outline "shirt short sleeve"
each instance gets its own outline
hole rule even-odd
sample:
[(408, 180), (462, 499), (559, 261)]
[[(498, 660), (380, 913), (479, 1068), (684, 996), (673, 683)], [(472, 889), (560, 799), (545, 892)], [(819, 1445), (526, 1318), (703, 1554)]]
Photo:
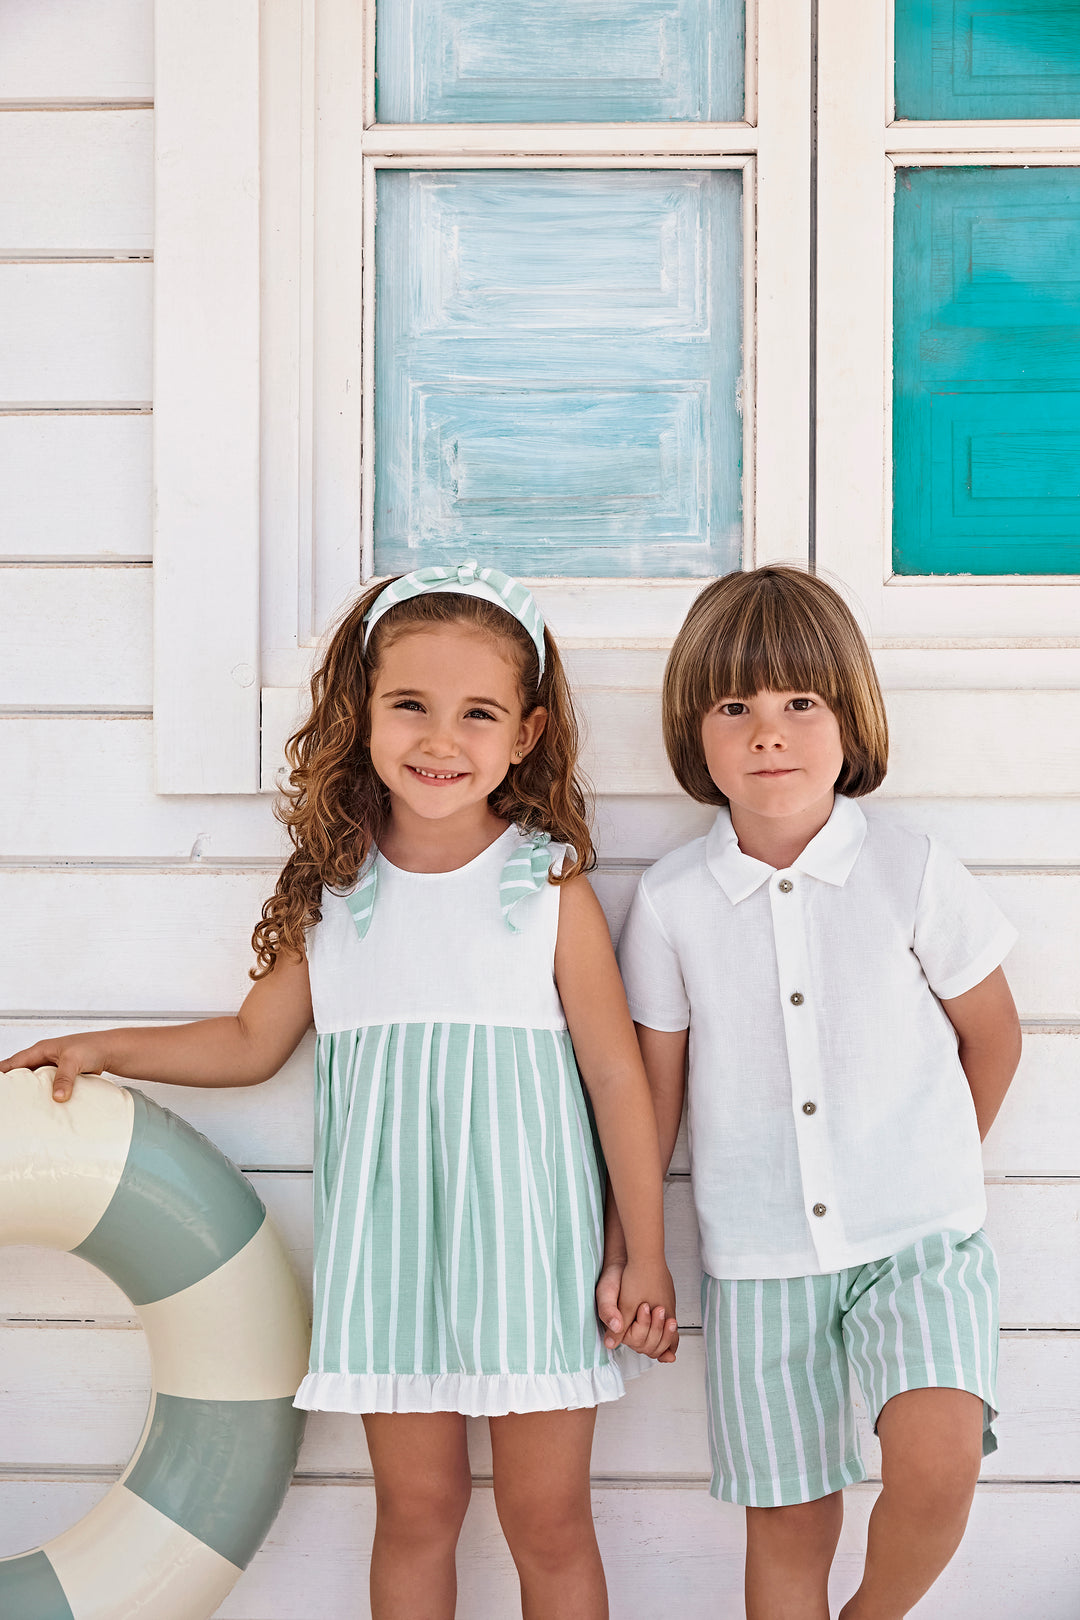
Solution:
[(689, 1028), (690, 1007), (677, 952), (672, 945), (648, 896), (644, 877), (640, 882), (620, 937), (618, 958), (631, 1014), (635, 1022), (659, 1031), (674, 1032)]
[(999, 966), (1017, 939), (1017, 932), (981, 885), (953, 854), (931, 838), (915, 920), (914, 950), (932, 990), (942, 1000), (952, 999), (975, 987)]

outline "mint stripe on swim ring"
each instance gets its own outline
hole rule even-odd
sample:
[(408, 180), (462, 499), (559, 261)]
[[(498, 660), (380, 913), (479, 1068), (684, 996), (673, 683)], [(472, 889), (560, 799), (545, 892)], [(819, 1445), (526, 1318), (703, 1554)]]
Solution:
[(143, 1096), (98, 1077), (80, 1076), (68, 1104), (52, 1101), (53, 1068), (0, 1074), (0, 1244), (35, 1244), (79, 1253), (117, 1283), (133, 1302), (147, 1336), (154, 1382), (146, 1426), (121, 1480), (74, 1526), (38, 1549), (0, 1561), (0, 1615), (27, 1620), (122, 1620), (135, 1613), (159, 1620), (210, 1620), (265, 1537), (287, 1491), (302, 1433), (303, 1417), (291, 1400), (308, 1362), (309, 1320), (290, 1264), (254, 1190), (231, 1162), (185, 1122)]

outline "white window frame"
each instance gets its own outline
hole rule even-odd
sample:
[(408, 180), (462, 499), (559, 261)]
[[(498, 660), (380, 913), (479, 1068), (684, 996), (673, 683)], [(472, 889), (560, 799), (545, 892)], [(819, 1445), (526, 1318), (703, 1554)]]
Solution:
[(1059, 646), (1077, 636), (1078, 576), (900, 576), (892, 570), (892, 252), (895, 171), (907, 164), (1080, 165), (1080, 120), (896, 121), (893, 99), (893, 0), (819, 0), (817, 455), (817, 566), (842, 580), (863, 611), (876, 645), (896, 651), (951, 646), (976, 650)]
[[(271, 788), (322, 625), (371, 570), (372, 365), (371, 288), (375, 174), (380, 167), (727, 167), (744, 171), (744, 559), (747, 566), (771, 559), (806, 560), (809, 510), (809, 246), (810, 6), (786, 0), (747, 0), (746, 118), (717, 124), (389, 125), (374, 122), (374, 0), (157, 0), (159, 81), (157, 380), (157, 732), (159, 792), (257, 791), (260, 700), (263, 738), (261, 786)], [(600, 685), (625, 690), (639, 682), (635, 654), (666, 648), (701, 580), (560, 578), (531, 581), (564, 646), (596, 653), (590, 664)]]

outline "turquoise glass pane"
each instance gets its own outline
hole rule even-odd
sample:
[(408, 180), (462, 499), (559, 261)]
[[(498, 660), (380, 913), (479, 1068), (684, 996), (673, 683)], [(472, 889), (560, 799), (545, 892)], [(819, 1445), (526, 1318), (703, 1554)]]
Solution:
[(381, 573), (474, 554), (524, 574), (705, 576), (738, 566), (741, 535), (741, 174), (737, 171), (383, 171), (379, 174), (377, 204), (375, 563)]
[(744, 0), (494, 0), (379, 0), (377, 7), (377, 117), (388, 122), (733, 121), (744, 117)]
[(1080, 169), (931, 168), (900, 170), (896, 194), (894, 264), (894, 566), (900, 574), (1035, 574), (1080, 572)]
[(1080, 0), (895, 0), (896, 116), (903, 119), (1080, 119)]

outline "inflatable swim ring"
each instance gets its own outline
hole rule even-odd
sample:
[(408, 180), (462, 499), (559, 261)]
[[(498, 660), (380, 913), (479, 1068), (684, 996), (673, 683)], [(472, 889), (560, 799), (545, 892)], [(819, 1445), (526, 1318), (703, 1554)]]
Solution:
[(262, 1542), (281, 1504), (295, 1463), (304, 1420), (291, 1401), (307, 1363), (308, 1319), (291, 1266), (254, 1190), (232, 1163), (190, 1125), (140, 1094), (98, 1077), (80, 1076), (68, 1104), (52, 1102), (53, 1068), (0, 1074), (0, 1244), (34, 1244), (72, 1251), (94, 1264), (124, 1291), (137, 1309), (150, 1349), (154, 1385), (144, 1431), (122, 1478), (84, 1518), (41, 1548), (0, 1561), (0, 1616), (41, 1620), (209, 1620)]

